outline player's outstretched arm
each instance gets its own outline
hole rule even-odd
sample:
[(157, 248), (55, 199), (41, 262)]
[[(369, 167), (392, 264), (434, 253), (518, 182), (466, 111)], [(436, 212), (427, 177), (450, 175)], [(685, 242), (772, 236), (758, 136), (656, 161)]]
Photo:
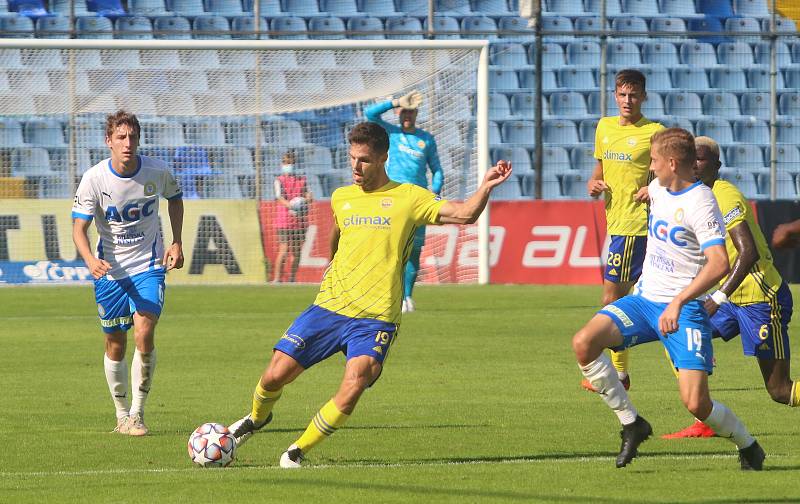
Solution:
[(800, 245), (800, 219), (791, 222), (778, 225), (773, 232), (772, 241), (772, 247), (780, 249), (794, 247)]
[(181, 198), (168, 200), (168, 214), (169, 212), (173, 240), (171, 244), (167, 249), (164, 255), (163, 264), (169, 270), (182, 268), (184, 263), (184, 256), (182, 250), (182, 230), (184, 211), (184, 206)]
[(91, 247), (89, 243), (88, 231), (91, 221), (79, 218), (73, 218), (73, 240), (80, 255), (89, 269), (94, 278), (98, 279), (104, 276), (107, 272), (111, 270), (111, 265), (106, 261), (95, 257), (91, 251)]
[(718, 309), (721, 303), (725, 302), (728, 296), (732, 295), (738, 288), (749, 273), (750, 269), (755, 265), (759, 258), (759, 254), (751, 231), (746, 221), (737, 224), (727, 231), (738, 253), (736, 259), (731, 267), (731, 273), (717, 292), (707, 299), (704, 306), (709, 315), (714, 315)]
[(448, 201), (441, 208), (439, 212), (439, 223), (470, 224), (476, 222), (486, 205), (492, 189), (505, 182), (510, 176), (512, 172), (511, 163), (503, 160), (499, 160), (497, 165), (488, 170), (479, 188), (472, 196), (462, 203)]

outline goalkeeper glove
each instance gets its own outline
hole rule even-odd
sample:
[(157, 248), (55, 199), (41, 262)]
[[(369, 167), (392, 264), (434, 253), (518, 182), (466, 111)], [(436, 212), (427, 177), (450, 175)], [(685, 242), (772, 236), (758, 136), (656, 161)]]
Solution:
[(403, 109), (415, 110), (421, 105), (422, 101), (422, 94), (416, 90), (412, 90), (412, 91), (400, 97), (393, 100), (393, 107), (399, 107)]

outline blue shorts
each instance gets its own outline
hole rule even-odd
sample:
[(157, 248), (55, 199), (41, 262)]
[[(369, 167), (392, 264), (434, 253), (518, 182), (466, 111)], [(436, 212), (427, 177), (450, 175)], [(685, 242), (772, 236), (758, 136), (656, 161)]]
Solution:
[(164, 302), (165, 280), (165, 273), (163, 269), (158, 269), (137, 274), (130, 277), (116, 280), (110, 280), (105, 277), (95, 280), (95, 297), (102, 328), (105, 333), (111, 333), (119, 330), (126, 331), (133, 326), (133, 312), (145, 312), (160, 316)]
[(761, 359), (771, 360), (780, 359), (790, 360), (790, 345), (788, 331), (788, 326), (792, 316), (793, 302), (791, 292), (785, 281), (778, 290), (777, 294), (771, 303), (760, 303), (742, 306), (731, 303), (723, 303), (711, 319), (714, 330), (726, 341), (732, 339), (741, 333), (743, 352), (747, 356), (755, 356)]
[(636, 282), (641, 274), (645, 253), (647, 236), (628, 236), (612, 235), (607, 258), (604, 278), (609, 281), (615, 283)]
[(347, 360), (364, 355), (372, 357), (382, 364), (397, 334), (398, 326), (392, 323), (371, 319), (359, 319), (341, 315), (312, 304), (298, 316), (286, 332), (276, 344), (274, 348), (292, 357), (307, 369), (340, 351), (346, 355)]
[(678, 321), (679, 327), (677, 332), (663, 336), (658, 327), (658, 320), (668, 304), (654, 302), (638, 295), (628, 295), (606, 306), (598, 312), (608, 316), (615, 322), (623, 337), (623, 344), (611, 350), (617, 351), (640, 344), (661, 340), (668, 352), (675, 368), (693, 370), (703, 370), (710, 374), (713, 370), (712, 328), (708, 315), (700, 301), (694, 299), (683, 307)]

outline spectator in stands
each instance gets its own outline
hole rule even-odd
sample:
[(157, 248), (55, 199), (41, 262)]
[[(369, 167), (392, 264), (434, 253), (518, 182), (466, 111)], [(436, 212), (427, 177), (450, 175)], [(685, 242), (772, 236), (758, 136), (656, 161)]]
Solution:
[(800, 246), (800, 219), (794, 221), (781, 224), (776, 227), (773, 233), (772, 240), (772, 246), (777, 249), (791, 248)]
[(291, 260), (288, 281), (294, 283), (300, 259), (300, 251), (305, 240), (306, 230), (308, 226), (308, 208), (314, 197), (308, 187), (306, 176), (297, 173), (296, 158), (294, 151), (286, 151), (282, 157), (281, 174), (276, 178), (274, 183), (276, 200), (278, 204), (276, 208), (275, 225), (279, 246), (273, 270), (273, 283), (280, 283), (283, 277), (284, 263), (289, 253), (291, 253)]

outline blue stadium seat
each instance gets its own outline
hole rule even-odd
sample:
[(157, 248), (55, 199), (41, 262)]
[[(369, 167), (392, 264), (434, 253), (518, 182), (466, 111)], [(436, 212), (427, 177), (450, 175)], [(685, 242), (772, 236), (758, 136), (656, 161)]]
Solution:
[(547, 0), (547, 11), (556, 14), (563, 16), (575, 17), (584, 13), (584, 8), (582, 0)]
[[(770, 80), (770, 75), (768, 70), (761, 68), (751, 68), (747, 70), (746, 74), (748, 89), (769, 90), (771, 85)], [(784, 89), (786, 86), (784, 79), (783, 73), (779, 71), (776, 76), (777, 80), (777, 89)], [(787, 69), (787, 77), (789, 72), (792, 69)], [(800, 80), (795, 81), (800, 83)]]
[(719, 45), (717, 49), (719, 62), (722, 65), (726, 65), (740, 67), (748, 67), (754, 65), (753, 53), (749, 44), (741, 42), (735, 42), (733, 43), (723, 43)]
[(694, 0), (660, 0), (661, 5), (660, 6), (661, 13), (666, 14), (671, 16), (686, 17), (694, 15), (697, 13)]
[(797, 117), (800, 117), (800, 93), (796, 92), (790, 93), (781, 93), (778, 99), (778, 110), (781, 115), (785, 115)]
[(686, 130), (695, 135), (695, 129), (693, 124), (689, 119), (685, 117), (670, 116), (666, 116), (661, 118), (657, 118), (657, 121), (667, 128), (674, 127), (681, 128)]
[(489, 120), (489, 141), (490, 145), (502, 144), (503, 142), (500, 125), (497, 122)]
[(648, 29), (646, 21), (640, 17), (631, 16), (629, 17), (622, 17), (614, 18), (611, 25), (613, 31), (618, 32), (618, 36), (633, 39), (639, 39), (643, 40), (647, 38), (649, 29)]
[(642, 111), (646, 117), (659, 117), (665, 115), (665, 111), (663, 99), (659, 93), (653, 91), (647, 93), (647, 98), (643, 104)]
[(766, 120), (770, 120), (770, 102), (769, 93), (763, 92), (759, 93), (743, 93), (740, 102), (742, 115), (755, 117), (759, 119)]
[(535, 127), (533, 121), (515, 120), (503, 122), (501, 129), (502, 139), (504, 144), (528, 145), (532, 146), (535, 145)]
[(225, 134), (221, 123), (215, 119), (210, 118), (204, 120), (200, 119), (185, 123), (186, 142), (190, 144), (212, 146), (221, 145), (225, 143)]
[[(619, 0), (606, 0), (606, 16), (616, 16), (622, 14), (622, 8)], [(602, 0), (585, 0), (585, 10), (588, 12), (599, 14), (601, 13), (601, 4)]]
[(17, 16), (13, 17), (4, 17), (0, 18), (0, 31), (5, 38), (32, 38), (34, 35), (34, 23), (32, 19), (24, 16)]
[[(255, 30), (255, 22), (253, 16), (237, 16), (231, 18), (231, 37), (234, 39), (256, 39)], [(269, 30), (267, 21), (265, 17), (259, 17), (259, 31), (266, 32)], [(261, 38), (266, 38), (268, 35), (262, 35)]]
[[(776, 165), (778, 170), (791, 172), (800, 173), (800, 150), (797, 146), (791, 145), (782, 145), (776, 148)], [(766, 150), (767, 158), (771, 158), (771, 150), (768, 146)]]
[(716, 53), (712, 44), (703, 42), (688, 42), (681, 45), (680, 49), (681, 63), (696, 68), (708, 68), (717, 66), (718, 62)]
[(383, 23), (380, 18), (367, 16), (365, 17), (356, 17), (348, 19), (347, 24), (347, 30), (350, 32), (356, 32), (360, 34), (353, 34), (349, 35), (349, 39), (385, 39), (383, 32), (384, 28)]
[(786, 117), (777, 119), (777, 143), (787, 144), (800, 145), (800, 118), (794, 117)]
[[(460, 39), (461, 28), (457, 19), (450, 16), (434, 16), (434, 25), (435, 37), (437, 40), (450, 39)], [(423, 29), (426, 33), (428, 30), (428, 22), (427, 18), (423, 22)], [(490, 50), (494, 46), (490, 46)]]
[[(776, 199), (798, 200), (798, 181), (794, 173), (783, 171), (778, 171), (775, 176), (776, 178)], [(757, 175), (757, 182), (760, 192), (765, 195), (769, 195), (771, 173), (767, 170)]]
[(472, 14), (472, 9), (469, 0), (434, 0), (434, 8), (436, 12), (446, 15), (459, 16), (463, 16)]
[[(285, 15), (281, 8), (280, 0), (259, 0), (259, 15), (263, 17), (277, 17)], [(244, 11), (250, 13), (254, 13), (254, 6), (255, 2), (252, 0), (244, 0), (243, 5)]]
[(758, 21), (751, 17), (737, 17), (735, 18), (729, 18), (725, 20), (724, 25), (725, 31), (740, 35), (751, 34), (750, 37), (737, 36), (737, 40), (758, 41), (761, 33), (761, 27)]
[(60, 121), (51, 119), (28, 120), (25, 125), (25, 135), (29, 144), (34, 145), (48, 147), (65, 147), (64, 134), (63, 127)]
[(712, 88), (722, 89), (732, 91), (743, 91), (747, 89), (747, 81), (743, 70), (733, 67), (729, 67), (725, 68), (715, 68), (710, 70), (710, 83)]
[(394, 1), (395, 0), (361, 0), (360, 6), (360, 10), (370, 16), (392, 17), (398, 15)]
[(427, 0), (397, 0), (396, 2), (398, 11), (410, 15), (418, 16), (427, 15), (428, 8), (428, 4)]
[[(566, 63), (565, 56), (563, 47), (559, 44), (553, 43), (542, 43), (542, 66), (546, 69), (561, 69)], [(535, 44), (530, 44), (528, 48), (528, 56), (531, 64), (535, 64)]]
[[(601, 106), (600, 91), (589, 92), (587, 98), (587, 102), (589, 115), (594, 116), (602, 115)], [(606, 115), (613, 115), (617, 112), (617, 107), (613, 90), (609, 90), (606, 94)]]
[(61, 16), (68, 17), (71, 15), (71, 4), (74, 4), (74, 14), (76, 17), (81, 16), (93, 16), (97, 13), (90, 12), (88, 9), (85, 1), (61, 0), (53, 0), (49, 1), (51, 13)]
[(800, 64), (800, 42), (795, 42), (790, 45), (791, 49), (792, 57), (795, 64)]
[[(535, 119), (535, 98), (529, 93), (519, 93), (511, 96), (510, 103), (513, 116), (531, 120)], [(547, 117), (549, 113), (547, 102), (544, 96), (542, 96), (542, 113), (543, 117)]]
[(296, 149), (297, 157), (297, 161), (300, 169), (307, 174), (322, 174), (333, 167), (333, 162), (331, 150), (327, 147), (319, 145), (310, 145)]
[(36, 38), (69, 38), (70, 27), (69, 18), (64, 16), (50, 16), (48, 17), (42, 17), (36, 20)]
[(140, 121), (142, 130), (141, 137), (142, 145), (153, 146), (164, 146), (175, 147), (185, 145), (184, 135), (182, 125), (176, 122), (159, 119), (155, 120), (144, 120)]
[(142, 16), (133, 16), (129, 17), (120, 17), (115, 20), (115, 38), (124, 39), (139, 39), (144, 40), (153, 38), (152, 24), (149, 18)]
[(485, 15), (496, 16), (508, 16), (513, 14), (514, 12), (509, 9), (508, 4), (505, 0), (474, 0), (472, 6), (472, 11), (476, 13), (481, 13)]
[(623, 13), (633, 15), (650, 17), (651, 16), (657, 16), (661, 14), (658, 4), (656, 0), (622, 0), (622, 7)]
[(345, 23), (340, 17), (327, 17), (309, 18), (308, 25), (309, 36), (314, 39), (345, 39)]
[(570, 18), (562, 16), (547, 16), (542, 18), (542, 32), (550, 32), (550, 34), (545, 36), (548, 41), (561, 41), (568, 42), (574, 39), (572, 34), (574, 29)]
[(196, 17), (193, 22), (193, 37), (196, 39), (231, 39), (229, 20), (222, 16), (210, 15)]
[(513, 200), (524, 199), (520, 185), (520, 181), (518, 177), (512, 177), (503, 184), (497, 187), (493, 192), (493, 197), (499, 200)]
[(576, 125), (573, 121), (566, 119), (548, 119), (543, 122), (542, 136), (544, 144), (563, 144), (571, 147), (579, 143), (579, 137)]
[(11, 174), (16, 177), (25, 176), (41, 176), (52, 175), (48, 150), (40, 147), (33, 147), (31, 148), (17, 148), (12, 151), (11, 160)]
[(571, 199), (581, 199), (588, 200), (592, 198), (588, 195), (587, 187), (587, 183), (592, 174), (591, 171), (577, 171), (570, 173), (566, 173), (562, 175), (562, 186), (565, 197)]
[(641, 56), (639, 48), (635, 43), (628, 41), (616, 41), (608, 44), (607, 51), (607, 65), (623, 68), (628, 68), (641, 65)]
[(493, 92), (489, 94), (489, 120), (502, 121), (508, 119), (513, 115), (511, 109), (508, 98), (504, 93), (496, 92), (493, 89)]
[[(587, 38), (597, 37), (597, 32), (601, 31), (601, 18), (591, 17), (579, 17), (575, 19), (575, 29), (578, 33), (578, 35)], [(607, 18), (605, 26), (610, 27), (610, 22)]]
[(490, 45), (490, 64), (496, 66), (502, 66), (518, 68), (528, 66), (527, 53), (523, 45), (515, 42), (498, 42)]
[(7, 7), (9, 13), (14, 12), (18, 13), (19, 15), (34, 19), (39, 17), (48, 16), (49, 14), (47, 10), (47, 3), (42, 0), (8, 0)]
[(640, 69), (646, 78), (646, 86), (648, 90), (658, 91), (662, 92), (669, 91), (673, 89), (670, 76), (667, 69), (659, 66)]
[[(722, 34), (724, 30), (719, 17), (706, 17), (701, 19), (689, 19), (687, 26), (687, 30), (690, 32), (707, 32), (711, 34), (695, 37), (698, 41), (715, 44), (727, 41), (729, 39)], [(723, 3), (718, 0), (709, 0), (712, 2)], [(702, 9), (699, 10), (703, 13)]]
[(204, 5), (202, 0), (171, 0), (171, 6), (170, 10), (174, 12), (175, 14), (186, 17), (192, 17), (205, 15)]
[(737, 187), (747, 199), (754, 199), (759, 197), (759, 193), (754, 174), (750, 171), (736, 168), (724, 168), (719, 171), (720, 179), (728, 181), (737, 186)]
[(503, 70), (493, 69), (489, 71), (489, 88), (496, 91), (511, 91), (519, 89), (519, 85), (518, 76), (516, 72), (512, 70)]
[(552, 115), (562, 117), (584, 117), (588, 115), (586, 104), (584, 97), (581, 93), (573, 92), (557, 92), (551, 94), (549, 100), (550, 104), (550, 108)]
[(683, 19), (676, 17), (665, 17), (652, 19), (650, 26), (652, 32), (661, 33), (674, 33), (675, 37), (671, 37), (667, 40), (672, 40), (681, 41), (685, 39), (687, 27), (685, 22)]
[(550, 146), (543, 148), (542, 153), (544, 169), (550, 173), (559, 174), (568, 173), (572, 171), (569, 153), (565, 148), (561, 147)]
[(566, 48), (567, 61), (569, 65), (588, 66), (594, 68), (599, 67), (600, 61), (600, 45), (596, 42), (590, 41), (570, 42)]
[[(755, 56), (755, 64), (762, 65), (768, 66), (770, 63), (770, 52), (771, 50), (769, 42), (758, 42), (753, 45)], [(789, 47), (785, 42), (777, 41), (776, 43), (777, 55), (777, 64), (779, 68), (790, 66), (793, 64)]]
[(673, 86), (677, 89), (700, 91), (704, 91), (710, 89), (708, 77), (705, 71), (701, 68), (678, 68), (672, 70), (672, 80)]
[(724, 119), (712, 118), (698, 119), (695, 128), (697, 136), (709, 136), (722, 145), (731, 144), (734, 142), (733, 132), (730, 123)]
[(92, 12), (96, 12), (99, 15), (111, 18), (128, 15), (127, 14), (120, 0), (86, 0), (87, 9)]
[(513, 16), (499, 18), (498, 25), (498, 34), (500, 38), (509, 40), (520, 39), (523, 41), (529, 41), (534, 32), (533, 28), (528, 26), (528, 20), (525, 18)]
[(733, 130), (735, 142), (760, 144), (769, 144), (769, 127), (765, 121), (754, 119), (741, 119), (733, 122)]
[[(575, 147), (570, 152), (570, 161), (572, 169), (586, 172), (590, 172), (594, 170), (598, 160), (594, 158), (594, 147)], [(595, 140), (592, 137), (592, 142)]]
[(706, 115), (726, 118), (730, 119), (737, 118), (741, 115), (738, 100), (735, 94), (727, 92), (706, 93), (703, 99), (703, 113)]
[(523, 147), (499, 147), (497, 148), (492, 148), (490, 153), (491, 161), (494, 164), (500, 160), (510, 161), (515, 172), (522, 173), (533, 170), (533, 168), (529, 151)]
[(726, 149), (726, 156), (727, 166), (752, 170), (761, 169), (765, 167), (763, 152), (760, 146), (749, 144), (731, 146)]
[(579, 134), (581, 142), (588, 143), (594, 143), (596, 130), (599, 119), (595, 118), (590, 119), (585, 119), (580, 121), (579, 128)]
[(307, 17), (320, 15), (319, 5), (317, 0), (283, 0), (283, 10), (292, 16)]
[(245, 15), (243, 10), (241, 0), (204, 0), (206, 12), (228, 17)]
[[(545, 200), (553, 200), (564, 199), (561, 189), (561, 182), (559, 176), (553, 173), (545, 165), (542, 175), (542, 198)], [(522, 175), (522, 194), (530, 197), (535, 197), (535, 187), (536, 173)]]
[(166, 9), (164, 0), (128, 0), (128, 7), (131, 14), (139, 16), (162, 16), (171, 14)]
[(679, 65), (678, 53), (675, 45), (670, 42), (653, 41), (643, 43), (641, 49), (642, 61), (644, 64), (667, 68)]
[(83, 117), (75, 117), (74, 124), (75, 145), (82, 148), (78, 151), (85, 151), (89, 148), (103, 148), (107, 153), (107, 147), (104, 140), (105, 136), (105, 130), (103, 120), (91, 119)]
[[(777, 76), (779, 83), (778, 88), (784, 87), (794, 89), (800, 90), (800, 68), (796, 67), (792, 68), (787, 68), (784, 70), (786, 78), (785, 79), (785, 86), (781, 86), (781, 73), (779, 72)], [(767, 84), (767, 89), (769, 88), (769, 84)]]
[(280, 33), (272, 35), (272, 38), (287, 40), (295, 40), (306, 39), (308, 38), (305, 20), (303, 18), (295, 16), (287, 16), (274, 18), (270, 22), (271, 31)]
[(741, 16), (764, 17), (769, 17), (770, 14), (765, 0), (733, 0), (733, 7), (736, 15)]
[(321, 9), (333, 16), (342, 17), (360, 16), (362, 13), (358, 11), (356, 0), (320, 0), (320, 5)]
[(589, 90), (596, 89), (597, 85), (595, 81), (594, 70), (586, 68), (564, 68), (558, 71), (558, 79), (559, 87), (562, 88), (576, 90)]
[(730, 0), (697, 0), (697, 12), (718, 18), (726, 18), (735, 16)]
[(18, 147), (24, 144), (22, 125), (18, 120), (7, 118), (0, 118), (0, 147)]
[(398, 18), (388, 18), (386, 21), (387, 38), (392, 39), (423, 39), (422, 26), (418, 18), (414, 17), (400, 17)]
[(301, 124), (297, 121), (293, 120), (273, 120), (264, 123), (265, 140), (269, 134), (268, 144), (292, 147), (301, 146), (305, 144), (304, 136)]
[[(795, 23), (792, 19), (784, 18), (778, 16), (775, 21), (776, 21), (775, 29), (776, 33), (785, 34), (797, 34), (797, 27)], [(762, 20), (762, 30), (765, 32), (771, 32), (771, 18), (767, 18)]]
[(179, 16), (156, 17), (153, 22), (153, 34), (155, 39), (191, 39), (191, 24), (187, 18)]
[(466, 16), (461, 20), (462, 37), (466, 39), (495, 39), (496, 37), (497, 27), (495, 22), (492, 18), (484, 16)]

